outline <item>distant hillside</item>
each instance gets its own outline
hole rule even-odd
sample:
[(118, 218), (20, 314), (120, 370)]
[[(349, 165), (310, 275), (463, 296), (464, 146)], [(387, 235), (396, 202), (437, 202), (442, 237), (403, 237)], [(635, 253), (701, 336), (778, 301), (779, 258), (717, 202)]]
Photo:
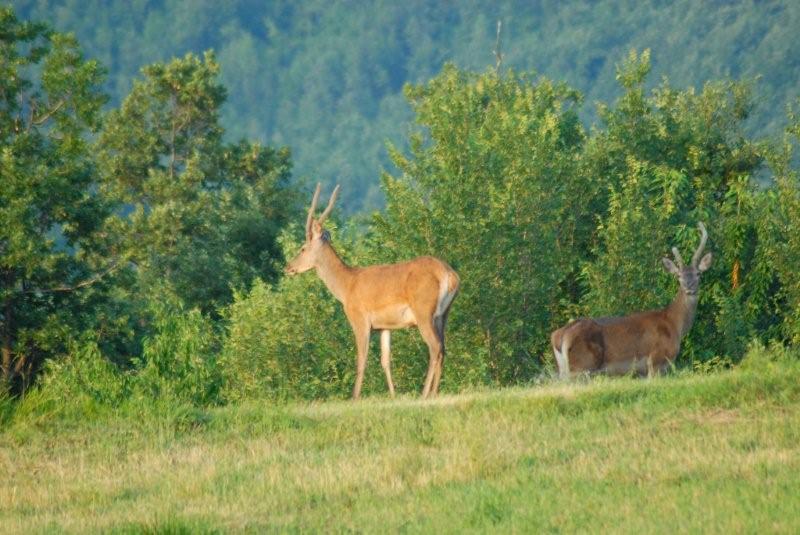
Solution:
[(505, 66), (538, 72), (571, 84), (586, 95), (585, 116), (591, 119), (595, 101), (612, 101), (618, 92), (614, 66), (629, 49), (652, 48), (654, 84), (667, 75), (674, 86), (701, 85), (706, 79), (760, 77), (752, 127), (761, 134), (778, 133), (786, 105), (800, 93), (800, 2), (661, 1), (481, 2), (390, 1), (356, 2), (321, 0), (288, 1), (138, 0), (16, 0), (12, 3), (22, 17), (48, 21), (61, 31), (74, 31), (89, 54), (101, 60), (109, 69), (109, 89), (117, 103), (129, 91), (131, 80), (143, 64), (213, 47), (218, 53), (229, 95), (224, 124), (234, 137), (245, 136), (292, 148), (297, 176), (343, 183), (343, 201), (348, 210), (371, 209), (383, 205), (378, 183), (380, 168), (388, 166), (384, 145), (386, 140), (401, 144), (411, 127), (412, 114), (402, 95), (403, 83), (428, 80), (447, 60), (480, 71), (493, 64), (496, 20), (503, 20), (502, 48)]

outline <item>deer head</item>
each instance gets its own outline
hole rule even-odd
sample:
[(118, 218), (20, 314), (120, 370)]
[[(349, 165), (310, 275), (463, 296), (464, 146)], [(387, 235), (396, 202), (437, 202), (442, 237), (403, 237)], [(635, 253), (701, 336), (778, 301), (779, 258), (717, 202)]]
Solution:
[(307, 271), (317, 266), (322, 249), (330, 242), (330, 234), (322, 226), (332, 210), (339, 190), (338, 184), (333, 191), (327, 206), (319, 218), (315, 219), (314, 214), (322, 185), (318, 183), (308, 213), (305, 231), (305, 241), (298, 254), (286, 265), (285, 274), (292, 275)]
[(712, 260), (712, 253), (707, 253), (704, 257), (700, 258), (706, 243), (708, 235), (705, 227), (703, 223), (699, 221), (698, 225), (701, 235), (700, 243), (692, 258), (690, 265), (685, 266), (681, 256), (677, 248), (673, 246), (672, 250), (677, 266), (673, 261), (666, 257), (662, 259), (663, 264), (666, 270), (674, 275), (678, 278), (681, 288), (687, 295), (692, 296), (697, 295), (699, 286), (700, 275), (710, 267)]

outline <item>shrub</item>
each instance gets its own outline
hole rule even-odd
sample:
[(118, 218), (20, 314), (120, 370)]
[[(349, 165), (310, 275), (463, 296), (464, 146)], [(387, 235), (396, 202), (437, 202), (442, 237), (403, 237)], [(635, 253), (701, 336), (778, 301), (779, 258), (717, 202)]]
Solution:
[(461, 276), (461, 292), (453, 305), (448, 336), (452, 354), (464, 358), (482, 375), (481, 382), (507, 383), (528, 380), (538, 372), (538, 357), (547, 345), (547, 333), (560, 309), (560, 283), (575, 263), (573, 240), (577, 223), (569, 201), (587, 192), (578, 186), (577, 164), (584, 137), (575, 109), (581, 97), (565, 85), (515, 72), (475, 74), (448, 65), (437, 77), (423, 85), (405, 88), (420, 127), (410, 140), (410, 155), (391, 149), (398, 175), (382, 177), (387, 199), (386, 213), (376, 216), (373, 227), (385, 262), (429, 254), (447, 260)]
[[(313, 271), (290, 278), (283, 277), (275, 286), (257, 280), (248, 293), (236, 293), (233, 304), (226, 311), (228, 331), (224, 341), (221, 358), (225, 399), (239, 399), (245, 397), (265, 397), (281, 399), (296, 397), (307, 399), (325, 397), (343, 397), (349, 392), (354, 371), (355, 352), (352, 333), (339, 304)], [(280, 240), (287, 259), (299, 249), (299, 245), (287, 231)]]
[(748, 346), (744, 356), (740, 364), (740, 369), (757, 372), (762, 372), (766, 370), (776, 371), (780, 372), (788, 365), (797, 365), (800, 361), (800, 356), (797, 349), (789, 347), (777, 341), (770, 341), (767, 345), (755, 338)]
[(21, 401), (14, 415), (20, 419), (50, 418), (57, 419), (74, 419), (104, 412), (117, 407), (126, 400), (130, 392), (129, 378), (118, 369), (102, 355), (95, 340), (90, 336), (86, 336), (81, 340), (71, 342), (68, 354), (62, 358), (49, 360), (39, 382), (35, 388), (28, 391)]
[[(779, 304), (782, 322), (780, 326), (785, 339), (796, 345), (800, 345), (800, 276), (797, 271), (800, 264), (800, 176), (792, 163), (797, 161), (797, 146), (800, 141), (800, 117), (797, 113), (797, 109), (790, 109), (788, 114), (789, 124), (779, 147), (771, 156), (770, 165), (775, 175), (776, 186), (772, 195), (767, 195), (764, 204), (766, 209), (760, 220), (765, 233), (771, 237), (767, 252), (771, 261), (769, 266), (780, 283)], [(796, 107), (800, 109), (800, 98)]]
[(186, 311), (174, 307), (158, 306), (154, 315), (155, 321), (154, 334), (145, 340), (141, 358), (136, 361), (135, 373), (132, 378), (132, 388), (136, 394), (147, 399), (163, 398), (196, 406), (218, 403), (222, 379), (217, 363), (218, 341), (211, 322), (197, 310)]
[(697, 246), (697, 221), (704, 221), (710, 231), (707, 249), (715, 254), (711, 269), (704, 274), (695, 324), (681, 346), (682, 361), (695, 363), (723, 354), (738, 361), (752, 336), (768, 338), (775, 323), (773, 273), (766, 244), (772, 232), (759, 223), (761, 190), (757, 180), (766, 152), (764, 144), (745, 136), (745, 123), (752, 105), (748, 82), (708, 82), (701, 91), (672, 89), (666, 81), (647, 94), (645, 80), (650, 68), (649, 53), (632, 54), (619, 66), (617, 78), (625, 91), (615, 105), (599, 107), (605, 128), (595, 133), (585, 150), (583, 171), (590, 176), (601, 176), (607, 192), (607, 209), (598, 211), (595, 237), (582, 272), (586, 293), (579, 300), (585, 313), (617, 315), (667, 305), (677, 290), (676, 281), (662, 271), (658, 260), (676, 245), (686, 257)]
[[(349, 396), (353, 385), (356, 353), (353, 334), (341, 306), (313, 271), (290, 278), (284, 278), (274, 286), (258, 281), (247, 294), (237, 294), (234, 303), (227, 310), (228, 331), (222, 352), (221, 365), (225, 378), (224, 397), (229, 400), (250, 397), (263, 397), (282, 399), (297, 397), (307, 399)], [(392, 332), (393, 378), (398, 391), (419, 392), (428, 366), (428, 350), (415, 328)], [(485, 356), (456, 336), (448, 339), (448, 355), (443, 376), (443, 388), (455, 389), (465, 384), (482, 382), (485, 372), (480, 363), (465, 359), (463, 354)], [(351, 264), (364, 265), (386, 260), (386, 253), (367, 236), (360, 235), (357, 245), (353, 238), (358, 231), (351, 227), (339, 232), (332, 228), (334, 244), (344, 260)], [(386, 393), (385, 379), (379, 361), (378, 335), (373, 335), (364, 387), (369, 394)], [(282, 240), (288, 258), (297, 251), (299, 244), (287, 233)]]

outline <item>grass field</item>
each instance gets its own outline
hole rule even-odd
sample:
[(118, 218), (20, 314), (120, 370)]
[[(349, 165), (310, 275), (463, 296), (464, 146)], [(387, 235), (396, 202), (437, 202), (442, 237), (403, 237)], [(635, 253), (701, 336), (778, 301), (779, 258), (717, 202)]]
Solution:
[(533, 387), (448, 395), (429, 403), (409, 398), (271, 406), (258, 402), (203, 411), (176, 407), (160, 415), (146, 411), (55, 422), (48, 418), (12, 417), (0, 435), (0, 532), (61, 532), (178, 533), (246, 531), (357, 532), (701, 532), (705, 533), (800, 532), (800, 366), (797, 361), (763, 362), (704, 375), (680, 374), (652, 380), (605, 379), (569, 384), (552, 382)]

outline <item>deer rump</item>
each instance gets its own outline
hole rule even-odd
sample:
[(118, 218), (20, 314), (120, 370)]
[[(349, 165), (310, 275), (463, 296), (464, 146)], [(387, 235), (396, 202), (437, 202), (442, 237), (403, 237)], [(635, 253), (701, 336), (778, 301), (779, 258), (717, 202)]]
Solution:
[(564, 327), (553, 332), (551, 339), (552, 346), (560, 373), (600, 372), (615, 375), (622, 375), (633, 372), (641, 375), (655, 371), (662, 371), (677, 354), (679, 349), (673, 341), (678, 339), (671, 324), (663, 316), (662, 311), (650, 311), (623, 317), (583, 318), (574, 321)]

